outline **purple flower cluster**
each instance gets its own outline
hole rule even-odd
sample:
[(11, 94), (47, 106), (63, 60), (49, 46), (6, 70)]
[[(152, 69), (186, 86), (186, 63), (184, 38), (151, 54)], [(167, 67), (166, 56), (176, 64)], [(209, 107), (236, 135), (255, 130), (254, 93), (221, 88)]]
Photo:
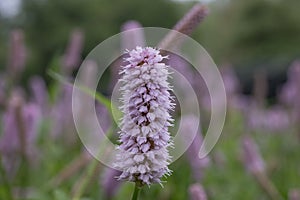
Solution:
[(251, 173), (264, 172), (265, 168), (265, 164), (262, 158), (258, 149), (258, 147), (251, 137), (246, 135), (247, 136), (244, 136), (242, 141), (243, 153), (244, 163), (246, 167)]
[(40, 108), (35, 104), (31, 102), (25, 102), (22, 92), (22, 90), (15, 90), (12, 94), (6, 111), (3, 115), (3, 134), (0, 138), (0, 152), (2, 155), (3, 163), (7, 173), (10, 178), (13, 177), (18, 165), (19, 160), (17, 155), (21, 154), (31, 161), (35, 161), (35, 159), (38, 153), (35, 144), (38, 131), (38, 126), (40, 122), (41, 116)]
[(278, 132), (286, 130), (290, 127), (290, 120), (291, 118), (287, 111), (278, 105), (271, 107), (267, 109), (260, 109), (254, 106), (250, 106), (246, 111), (247, 122), (250, 129), (253, 130), (263, 130), (275, 132)]
[(119, 153), (117, 154), (116, 167), (123, 172), (118, 179), (122, 180), (126, 180), (140, 183), (141, 185), (155, 183), (161, 183), (160, 178), (165, 174), (171, 173), (167, 166), (169, 163), (169, 156), (167, 148), (170, 144), (170, 136), (168, 128), (173, 120), (168, 111), (174, 108), (171, 96), (169, 92), (170, 88), (167, 80), (169, 75), (168, 66), (160, 62), (167, 57), (160, 56), (159, 51), (149, 47), (144, 48), (138, 47), (128, 52), (129, 56), (125, 59), (128, 63), (120, 73), (124, 75), (120, 81), (124, 84), (121, 88), (123, 105), (121, 109), (124, 114), (121, 124)]

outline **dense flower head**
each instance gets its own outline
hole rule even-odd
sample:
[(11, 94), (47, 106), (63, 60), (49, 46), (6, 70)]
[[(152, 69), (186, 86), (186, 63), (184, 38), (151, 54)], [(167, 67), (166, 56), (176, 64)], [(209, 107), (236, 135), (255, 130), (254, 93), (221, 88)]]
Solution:
[(159, 51), (153, 48), (149, 47), (144, 48), (140, 47), (135, 47), (137, 48), (130, 51), (128, 49), (127, 52), (129, 55), (129, 57), (124, 59), (130, 63), (124, 68), (140, 66), (145, 64), (152, 65), (156, 64), (160, 62), (165, 58), (168, 58), (163, 56), (161, 56)]
[(161, 56), (158, 50), (148, 47), (144, 48), (138, 47), (136, 49), (126, 52), (130, 55), (125, 60), (128, 64), (123, 66), (121, 82), (122, 100), (123, 105), (120, 108), (124, 114), (121, 124), (120, 139), (120, 145), (117, 147), (119, 152), (116, 158), (116, 167), (123, 172), (119, 177), (120, 180), (126, 180), (140, 183), (141, 185), (155, 183), (160, 183), (160, 179), (163, 175), (171, 173), (168, 167), (170, 157), (167, 149), (171, 144), (168, 128), (173, 120), (168, 112), (174, 107), (170, 93), (170, 87), (167, 80), (169, 75), (168, 66), (161, 62), (165, 57)]

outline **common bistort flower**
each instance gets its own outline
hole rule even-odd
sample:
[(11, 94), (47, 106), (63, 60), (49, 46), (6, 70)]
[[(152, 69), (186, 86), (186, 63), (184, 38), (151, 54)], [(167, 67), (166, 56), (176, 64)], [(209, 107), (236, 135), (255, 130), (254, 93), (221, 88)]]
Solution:
[(120, 144), (118, 147), (118, 154), (116, 158), (115, 167), (123, 172), (117, 179), (135, 182), (141, 186), (146, 184), (149, 185), (153, 183), (161, 183), (161, 176), (170, 174), (168, 167), (170, 157), (167, 149), (171, 144), (168, 128), (173, 120), (168, 112), (175, 106), (172, 102), (172, 98), (169, 91), (171, 90), (167, 80), (169, 75), (168, 66), (161, 61), (168, 57), (160, 55), (160, 51), (150, 47), (143, 48), (137, 46), (136, 49), (127, 52), (130, 56), (125, 58), (126, 65), (122, 67), (121, 74), (123, 75), (120, 80), (122, 84), (121, 90), (122, 94), (122, 106), (120, 108), (124, 115), (120, 125)]

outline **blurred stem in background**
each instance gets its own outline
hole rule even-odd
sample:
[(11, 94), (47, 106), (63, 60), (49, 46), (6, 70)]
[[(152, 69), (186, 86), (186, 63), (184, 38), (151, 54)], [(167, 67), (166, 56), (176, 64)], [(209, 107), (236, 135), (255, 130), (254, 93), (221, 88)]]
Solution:
[(254, 172), (253, 174), (256, 180), (261, 187), (262, 187), (272, 200), (283, 200), (283, 198), (282, 196), (272, 182), (265, 173), (259, 172)]
[(1, 199), (14, 200), (11, 187), (11, 183), (8, 180), (6, 176), (6, 173), (4, 168), (3, 167), (2, 155), (0, 153), (0, 170), (1, 180), (0, 180), (2, 183), (1, 185), (4, 187), (1, 187), (0, 191), (0, 195)]
[(91, 154), (90, 156), (89, 152), (83, 151), (76, 159), (72, 160), (72, 162), (67, 164), (55, 177), (50, 180), (49, 184), (50, 185), (46, 187), (53, 188), (57, 187), (65, 181), (70, 178), (75, 174), (82, 168), (86, 165), (87, 162), (90, 162), (91, 158)]
[(246, 168), (254, 177), (257, 182), (262, 188), (269, 196), (272, 200), (279, 200), (283, 199), (277, 189), (272, 182), (268, 177), (266, 173), (265, 167), (265, 163), (259, 151), (257, 146), (253, 140), (250, 136), (251, 135), (245, 135), (242, 142), (243, 146), (244, 156), (244, 163)]
[[(74, 194), (73, 196), (73, 200), (80, 200), (80, 199), (87, 187), (91, 180), (93, 176), (96, 172), (97, 171), (97, 167), (100, 167), (100, 162), (98, 159), (94, 158), (89, 164), (86, 171), (85, 171), (83, 176), (80, 179), (78, 183), (74, 185), (73, 190)], [(105, 145), (103, 145), (103, 141), (100, 145), (99, 143), (99, 154), (97, 155), (101, 155), (105, 149)], [(105, 135), (108, 137), (110, 137), (111, 136), (113, 132), (112, 128), (111, 127)], [(104, 135), (103, 137), (105, 137)]]

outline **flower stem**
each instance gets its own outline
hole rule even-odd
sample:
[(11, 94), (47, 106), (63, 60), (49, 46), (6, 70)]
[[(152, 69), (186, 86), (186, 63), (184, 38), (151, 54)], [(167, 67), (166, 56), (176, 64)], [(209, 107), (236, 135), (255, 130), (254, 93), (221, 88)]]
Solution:
[(135, 183), (134, 188), (133, 194), (131, 200), (137, 200), (139, 196), (141, 189), (140, 185), (137, 183)]
[(135, 183), (134, 194), (133, 192), (132, 200), (138, 200), (139, 192), (140, 192), (140, 188), (137, 183)]

